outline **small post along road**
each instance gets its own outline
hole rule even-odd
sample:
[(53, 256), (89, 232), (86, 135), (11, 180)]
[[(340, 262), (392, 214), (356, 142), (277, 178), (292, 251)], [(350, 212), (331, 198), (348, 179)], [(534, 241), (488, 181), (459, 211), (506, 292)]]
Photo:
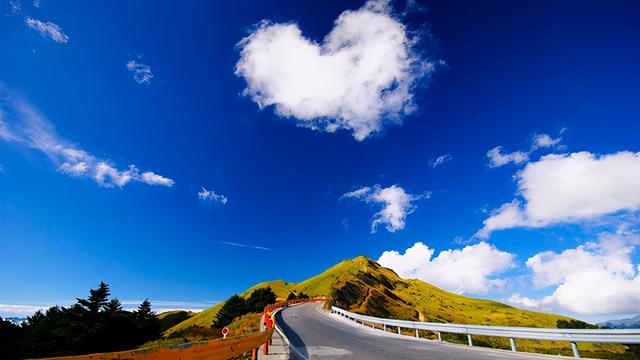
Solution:
[[(290, 359), (297, 360), (333, 359), (347, 360), (403, 359), (458, 360), (503, 359), (515, 359), (530, 360), (551, 359), (550, 355), (527, 353), (468, 346), (435, 341), (388, 332), (372, 328), (370, 323), (365, 326), (349, 319), (342, 314), (321, 311), (322, 303), (306, 303), (285, 308), (275, 314), (275, 323), (290, 345)], [(640, 341), (640, 331), (633, 339)], [(472, 345), (471, 335), (468, 335), (469, 344)], [(555, 358), (572, 358), (553, 356)], [(515, 342), (512, 342), (513, 347), (515, 351)]]

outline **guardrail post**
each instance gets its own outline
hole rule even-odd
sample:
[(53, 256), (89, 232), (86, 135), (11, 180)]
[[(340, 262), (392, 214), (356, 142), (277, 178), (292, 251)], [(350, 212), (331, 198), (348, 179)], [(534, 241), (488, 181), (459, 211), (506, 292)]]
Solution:
[(415, 330), (416, 338), (419, 338), (419, 330), (417, 329)]
[(578, 348), (576, 342), (571, 342), (571, 347), (575, 358), (580, 358), (580, 356)]
[(467, 336), (468, 338), (468, 342), (469, 346), (473, 346), (472, 338), (471, 334), (468, 334)]
[(401, 330), (399, 326), (397, 328), (397, 332), (400, 336), (401, 333)]
[(257, 356), (258, 350), (257, 348), (252, 350), (251, 360), (257, 360)]
[(383, 331), (386, 332), (387, 332), (387, 325), (385, 324), (383, 324)]
[(375, 329), (375, 324), (373, 321), (371, 324), (371, 327)]
[(437, 333), (438, 341), (441, 342), (442, 342), (441, 332), (438, 331)]
[(516, 349), (515, 339), (513, 338), (509, 338), (511, 347), (511, 350), (514, 352), (518, 351)]

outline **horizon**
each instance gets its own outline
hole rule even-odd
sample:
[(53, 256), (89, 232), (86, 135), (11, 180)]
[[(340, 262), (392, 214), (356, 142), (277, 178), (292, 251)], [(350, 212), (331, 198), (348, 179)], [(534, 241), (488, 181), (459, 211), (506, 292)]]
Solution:
[(595, 323), (640, 315), (640, 50), (640, 5), (637, 1), (541, 2), (402, 1), (260, 2), (65, 2), (9, 0), (0, 3), (0, 220), (0, 317), (25, 317), (41, 307), (70, 305), (104, 280), (125, 306), (149, 298), (155, 310), (202, 310), (256, 284), (277, 279), (299, 283), (344, 260), (366, 255), (404, 278), (416, 278), (453, 293), (500, 302), (523, 309), (560, 314)]

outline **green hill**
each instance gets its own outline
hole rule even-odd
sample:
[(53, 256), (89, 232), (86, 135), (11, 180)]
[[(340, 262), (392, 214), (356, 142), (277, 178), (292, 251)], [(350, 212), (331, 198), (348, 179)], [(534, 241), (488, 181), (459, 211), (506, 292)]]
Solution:
[[(328, 297), (327, 307), (334, 305), (358, 313), (374, 316), (407, 320), (467, 324), (542, 327), (555, 328), (558, 319), (570, 320), (567, 317), (518, 309), (495, 301), (472, 298), (451, 293), (416, 279), (402, 279), (393, 271), (383, 267), (372, 260), (363, 256), (343, 261), (318, 275), (299, 283), (287, 283), (281, 280), (259, 283), (240, 295), (246, 297), (255, 289), (270, 286), (279, 298), (285, 298), (292, 291), (303, 292), (312, 297), (324, 295)], [(518, 350), (571, 355), (571, 350), (568, 343), (546, 341), (518, 340)], [(210, 326), (222, 304), (218, 304), (174, 326), (165, 332), (166, 336), (194, 325), (206, 327)], [(597, 344), (580, 344), (581, 351), (585, 356), (604, 357), (621, 356), (627, 348), (621, 345)], [(478, 337), (473, 342), (478, 345), (509, 349), (508, 339), (484, 337)], [(464, 341), (453, 335), (448, 335), (446, 339), (450, 341)], [(425, 332), (424, 336), (434, 336)]]
[(164, 331), (192, 317), (195, 313), (190, 311), (180, 310), (174, 310), (170, 311), (163, 312), (157, 315), (161, 326), (161, 330)]

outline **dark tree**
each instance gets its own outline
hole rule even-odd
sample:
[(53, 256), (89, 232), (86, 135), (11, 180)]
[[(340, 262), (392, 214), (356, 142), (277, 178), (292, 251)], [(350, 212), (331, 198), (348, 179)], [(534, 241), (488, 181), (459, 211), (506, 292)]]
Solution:
[(55, 306), (45, 311), (38, 311), (27, 319), (20, 327), (0, 319), (0, 359), (15, 359), (73, 355), (133, 349), (146, 342), (160, 337), (161, 333), (159, 321), (152, 310), (150, 302), (146, 299), (135, 312), (124, 311), (120, 302), (116, 299), (108, 299), (110, 294), (108, 285), (102, 282), (97, 289), (91, 289), (88, 299), (78, 299), (77, 303), (67, 308)]
[(276, 301), (276, 296), (270, 287), (255, 289), (251, 294), (247, 300), (247, 312), (259, 312), (263, 311), (264, 307), (268, 305), (274, 304)]
[(107, 305), (109, 294), (110, 296), (109, 286), (102, 281), (97, 289), (90, 289), (90, 296), (86, 299), (77, 299), (78, 303), (91, 313), (96, 314), (98, 313), (100, 309)]
[(3, 320), (0, 316), (0, 359), (9, 359), (7, 360), (19, 359), (21, 354), (21, 345), (23, 341), (24, 333), (22, 328), (6, 320)]
[(137, 318), (140, 319), (147, 319), (155, 316), (155, 312), (153, 312), (151, 308), (151, 304), (148, 299), (145, 299), (139, 306), (135, 313)]
[(557, 327), (559, 328), (576, 329), (596, 329), (600, 328), (596, 325), (590, 324), (583, 321), (571, 319), (567, 321), (568, 320), (562, 320), (562, 319), (557, 321)]
[(104, 308), (106, 313), (113, 314), (118, 313), (122, 311), (122, 306), (120, 302), (117, 298), (113, 298), (106, 304)]
[(290, 292), (292, 293), (289, 293), (286, 300), (292, 300), (297, 299), (297, 296), (295, 292)]
[(223, 305), (216, 315), (216, 318), (213, 323), (213, 327), (221, 328), (231, 323), (233, 319), (246, 313), (247, 313), (247, 303), (245, 299), (236, 294), (229, 298)]
[(297, 295), (297, 299), (309, 299), (309, 296), (303, 292), (301, 292)]
[(152, 339), (159, 337), (161, 334), (161, 326), (160, 322), (157, 317), (155, 312), (151, 308), (151, 304), (149, 300), (145, 299), (139, 306), (135, 313), (137, 325), (139, 329), (139, 333), (141, 337), (141, 342), (145, 342)]

